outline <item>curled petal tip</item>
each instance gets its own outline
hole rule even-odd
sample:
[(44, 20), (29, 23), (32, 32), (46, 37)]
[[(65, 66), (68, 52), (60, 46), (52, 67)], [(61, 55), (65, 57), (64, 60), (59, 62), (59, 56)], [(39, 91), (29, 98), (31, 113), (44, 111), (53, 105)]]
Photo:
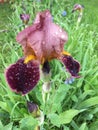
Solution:
[(39, 66), (36, 62), (32, 61), (30, 61), (30, 62), (26, 64), (24, 63), (24, 59), (22, 58), (20, 59), (16, 62), (17, 63), (11, 65), (6, 71), (5, 76), (6, 74), (6, 79), (9, 85), (12, 90), (18, 93), (21, 92), (23, 96), (24, 95), (26, 94), (33, 89), (38, 82), (40, 77), (39, 70)]

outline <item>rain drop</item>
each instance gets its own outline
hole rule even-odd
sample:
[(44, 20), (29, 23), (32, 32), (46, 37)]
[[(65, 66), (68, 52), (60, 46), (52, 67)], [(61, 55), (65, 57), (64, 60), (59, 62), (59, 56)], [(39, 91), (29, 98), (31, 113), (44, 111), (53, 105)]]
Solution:
[(62, 29), (58, 30), (61, 32), (62, 32)]
[(66, 37), (63, 35), (60, 37), (63, 39)]

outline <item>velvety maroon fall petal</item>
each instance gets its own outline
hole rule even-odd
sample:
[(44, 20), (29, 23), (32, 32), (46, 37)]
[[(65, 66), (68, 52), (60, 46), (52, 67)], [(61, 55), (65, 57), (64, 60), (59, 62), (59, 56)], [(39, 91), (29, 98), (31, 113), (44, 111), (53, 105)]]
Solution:
[(36, 61), (31, 61), (26, 64), (24, 63), (24, 59), (22, 58), (20, 59), (16, 62), (17, 63), (11, 65), (6, 71), (6, 78), (8, 83), (12, 90), (16, 92), (20, 92), (24, 95), (33, 89), (38, 82), (40, 77), (39, 66), (38, 62)]
[(17, 42), (19, 42), (22, 46), (25, 53), (26, 54), (28, 53), (25, 51), (30, 51), (27, 48), (28, 45), (33, 50), (35, 55), (36, 55), (38, 60), (40, 60), (43, 56), (45, 60), (50, 59), (56, 58), (59, 57), (59, 56), (63, 50), (64, 44), (68, 39), (68, 36), (66, 32), (56, 24), (53, 23), (51, 14), (50, 14), (49, 10), (48, 10), (38, 13), (35, 19), (35, 21), (33, 25), (28, 27), (18, 34), (16, 38)]
[(78, 73), (80, 69), (80, 64), (70, 56), (66, 55), (63, 55), (62, 57), (62, 61), (64, 65), (65, 65), (68, 72), (74, 77), (79, 78), (80, 76), (79, 77)]

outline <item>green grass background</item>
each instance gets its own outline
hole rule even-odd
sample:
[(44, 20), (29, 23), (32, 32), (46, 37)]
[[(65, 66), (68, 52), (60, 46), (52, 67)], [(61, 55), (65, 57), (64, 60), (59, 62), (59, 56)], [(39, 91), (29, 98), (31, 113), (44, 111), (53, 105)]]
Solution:
[[(37, 12), (46, 9), (50, 9), (50, 2), (54, 1), (51, 8), (51, 12), (53, 16), (55, 24), (57, 23), (64, 29), (68, 32), (69, 38), (68, 42), (65, 46), (65, 50), (71, 53), (75, 59), (76, 59), (80, 62), (81, 66), (80, 74), (81, 78), (75, 80), (74, 84), (69, 85), (64, 84), (65, 79), (70, 75), (62, 70), (62, 66), (59, 62), (55, 60), (50, 63), (51, 65), (52, 77), (51, 79), (53, 83), (52, 88), (50, 95), (50, 98), (45, 105), (43, 102), (41, 92), (42, 81), (39, 82), (37, 86), (28, 95), (29, 99), (34, 102), (38, 104), (39, 107), (43, 112), (46, 116), (45, 117), (44, 123), (41, 127), (41, 130), (98, 130), (98, 1), (96, 0), (53, 0), (50, 1), (46, 0), (42, 0), (42, 2), (36, 2), (35, 0), (32, 5), (32, 1), (28, 2), (25, 2), (26, 9), (26, 13), (31, 13), (31, 18), (29, 24), (32, 24), (34, 18)], [(11, 91), (8, 86), (5, 79), (4, 74), (5, 69), (11, 64), (16, 62), (23, 54), (20, 45), (16, 42), (15, 37), (19, 31), (23, 30), (22, 22), (19, 17), (19, 13), (23, 13), (23, 9), (21, 7), (21, 1), (17, 1), (11, 5), (7, 3), (4, 4), (0, 4), (0, 121), (1, 119), (0, 126), (0, 130), (33, 130), (36, 124), (36, 121), (28, 111), (26, 105), (27, 97), (16, 94)], [(71, 13), (74, 3), (79, 3), (84, 5), (83, 17), (78, 29), (76, 29), (76, 25), (78, 13), (79, 12)], [(61, 14), (63, 10), (67, 10), (67, 14), (64, 18)], [(8, 30), (4, 31), (1, 30)]]

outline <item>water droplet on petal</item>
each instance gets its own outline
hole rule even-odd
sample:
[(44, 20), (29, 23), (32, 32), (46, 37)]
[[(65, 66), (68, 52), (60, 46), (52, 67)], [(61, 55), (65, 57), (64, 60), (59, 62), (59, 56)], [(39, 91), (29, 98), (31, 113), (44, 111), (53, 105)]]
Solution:
[(54, 33), (57, 35), (58, 35), (58, 32)]
[(9, 79), (13, 80), (13, 77), (11, 76), (9, 76)]
[(45, 44), (45, 41), (43, 41), (42, 44)]
[(58, 30), (61, 32), (62, 32), (62, 29)]
[(61, 38), (64, 39), (65, 37), (65, 35), (61, 35)]

